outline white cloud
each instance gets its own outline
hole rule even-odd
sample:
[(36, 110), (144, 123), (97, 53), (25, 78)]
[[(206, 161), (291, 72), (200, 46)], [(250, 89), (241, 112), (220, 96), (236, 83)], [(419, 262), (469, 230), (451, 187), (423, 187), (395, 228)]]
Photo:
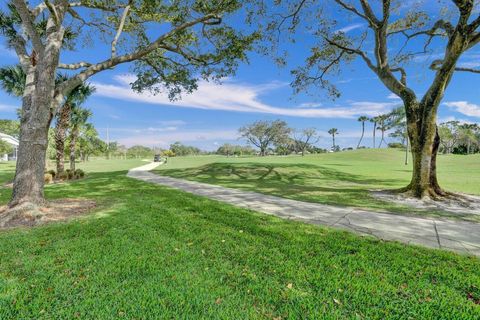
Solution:
[(438, 123), (444, 123), (452, 121), (457, 121), (463, 124), (463, 123), (470, 124), (475, 123), (471, 121), (466, 119), (459, 118), (452, 116), (446, 116), (448, 117), (439, 118), (437, 122)]
[(416, 55), (413, 59), (414, 62), (421, 63), (430, 62), (434, 60), (441, 59), (443, 58), (445, 54), (441, 52), (436, 52), (438, 53), (431, 53)]
[(121, 133), (121, 137), (114, 139), (120, 143), (127, 146), (137, 145), (156, 146), (166, 148), (171, 144), (177, 141), (190, 144), (204, 144), (210, 141), (214, 144), (214, 142), (223, 141), (236, 140), (238, 137), (238, 132), (235, 130), (194, 130), (190, 131), (178, 130), (167, 130), (163, 131), (151, 130), (153, 128), (139, 129), (112, 128), (111, 131)]
[(348, 33), (348, 32), (364, 27), (364, 24), (362, 23), (358, 23), (354, 24), (348, 25), (342, 28), (337, 30), (336, 32)]
[(302, 108), (315, 108), (320, 107), (323, 105), (320, 103), (316, 103), (310, 102), (308, 103), (302, 103), (297, 107)]
[[(346, 142), (346, 139), (356, 139), (360, 137), (361, 137), (362, 131), (360, 130), (345, 130), (339, 129), (338, 136), (338, 138), (336, 135), (336, 139), (339, 138), (343, 138)], [(318, 132), (321, 138), (324, 138), (321, 140), (329, 139), (332, 137), (331, 136), (328, 132), (328, 130), (325, 131), (321, 130)], [(367, 125), (366, 130), (364, 136), (367, 136), (369, 131), (368, 127)]]
[(166, 126), (183, 126), (187, 124), (185, 121), (181, 120), (167, 120), (165, 121), (161, 121), (157, 122), (161, 125)]
[(400, 97), (393, 93), (390, 93), (387, 97), (387, 99), (394, 100), (401, 100)]
[(200, 80), (198, 89), (191, 94), (183, 96), (181, 100), (172, 102), (164, 92), (154, 96), (148, 92), (138, 93), (131, 90), (129, 84), (136, 79), (131, 75), (123, 75), (114, 77), (118, 84), (92, 83), (96, 88), (96, 94), (105, 97), (151, 104), (160, 105), (211, 110), (272, 114), (286, 116), (312, 118), (354, 118), (360, 115), (374, 116), (386, 111), (395, 103), (361, 102), (352, 102), (346, 106), (321, 107), (317, 104), (317, 108), (313, 108), (311, 103), (307, 109), (306, 105), (293, 108), (284, 108), (270, 105), (260, 101), (260, 95), (276, 89), (283, 88), (288, 84), (280, 82), (274, 82), (258, 85), (241, 84), (227, 79), (222, 85)]
[(467, 116), (476, 117), (480, 118), (480, 105), (473, 104), (466, 101), (452, 101), (454, 102), (449, 102), (443, 103), (448, 107), (453, 109), (457, 112), (463, 114)]
[(19, 108), (19, 106), (8, 105), (4, 104), (0, 104), (0, 111), (8, 112), (12, 112), (16, 111), (17, 108)]

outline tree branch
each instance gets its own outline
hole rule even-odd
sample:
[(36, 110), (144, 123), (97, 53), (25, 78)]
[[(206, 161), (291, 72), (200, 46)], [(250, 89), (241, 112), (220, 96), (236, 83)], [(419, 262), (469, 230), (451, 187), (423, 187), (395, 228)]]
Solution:
[(105, 23), (101, 23), (89, 22), (83, 19), (74, 9), (70, 8), (67, 11), (71, 16), (73, 19), (77, 19), (78, 20), (82, 23), (82, 26), (85, 25), (92, 27), (99, 27), (97, 28), (104, 27), (110, 29), (111, 29), (111, 26)]
[[(19, 59), (21, 65), (24, 70), (30, 65), (30, 58), (27, 52), (26, 51), (25, 45), (20, 42), (21, 37), (17, 37), (19, 38), (11, 42)], [(22, 41), (24, 43), (23, 38)]]
[(407, 86), (407, 75), (405, 69), (401, 67), (397, 67), (390, 70), (393, 72), (400, 72), (401, 76), (401, 78), (400, 82), (405, 86)]
[(32, 41), (32, 45), (37, 52), (41, 52), (44, 50), (44, 46), (41, 40), (40, 36), (37, 32), (34, 25), (34, 20), (29, 9), (26, 4), (24, 0), (12, 0), (13, 3), (17, 11), (20, 16), (22, 21), (22, 25), (25, 29), (25, 31), (28, 35)]
[(355, 54), (361, 57), (366, 63), (369, 68), (375, 72), (377, 72), (377, 68), (368, 57), (366, 53), (359, 49), (350, 48), (337, 43), (336, 42), (325, 37), (324, 36), (325, 42), (326, 40), (329, 44), (334, 46), (344, 51), (348, 54)]
[(76, 75), (57, 86), (55, 97), (58, 106), (61, 104), (58, 102), (62, 100), (64, 95), (93, 75), (99, 72), (113, 67), (117, 65), (133, 61), (141, 58), (145, 56), (164, 45), (164, 41), (178, 32), (198, 24), (202, 24), (211, 20), (218, 21), (219, 17), (214, 14), (209, 14), (204, 16), (177, 26), (168, 32), (160, 36), (153, 42), (144, 48), (142, 48), (132, 53), (110, 58), (104, 61), (90, 66)]
[(32, 13), (33, 17), (37, 17), (40, 14), (46, 9), (47, 9), (47, 6), (45, 2), (42, 2), (36, 7), (32, 10)]
[(455, 71), (467, 72), (480, 74), (480, 70), (479, 69), (469, 68), (461, 67), (457, 67), (456, 66)]
[(49, 10), (51, 15), (53, 18), (56, 25), (59, 26), (59, 21), (60, 19), (56, 9), (55, 6), (50, 3), (49, 0), (45, 0), (45, 4), (48, 9)]
[(295, 25), (298, 18), (298, 15), (302, 8), (305, 4), (307, 0), (301, 0), (297, 7), (295, 9), (292, 13), (285, 16), (282, 16), (282, 19), (278, 25), (277, 29), (280, 33), (280, 30), (282, 26), (285, 22), (286, 21), (291, 18), (292, 20), (292, 26), (294, 26)]
[(367, 16), (363, 14), (358, 10), (354, 7), (352, 5), (348, 4), (341, 0), (334, 0), (334, 1), (345, 9), (353, 13), (363, 19), (367, 21), (372, 26), (374, 25), (374, 21), (371, 21)]
[(126, 6), (122, 15), (118, 29), (114, 39), (113, 40), (111, 46), (111, 56), (113, 59), (116, 55), (116, 49), (117, 43), (120, 37), (123, 30), (128, 13), (130, 9), (130, 5), (129, 5), (127, 6)]
[(92, 66), (92, 64), (87, 62), (79, 62), (77, 63), (68, 64), (60, 63), (58, 66), (59, 69), (76, 70), (82, 68), (87, 68)]

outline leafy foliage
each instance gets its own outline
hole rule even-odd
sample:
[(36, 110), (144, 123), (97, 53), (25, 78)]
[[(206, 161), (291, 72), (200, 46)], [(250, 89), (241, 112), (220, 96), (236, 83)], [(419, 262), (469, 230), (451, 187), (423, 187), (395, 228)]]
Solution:
[(20, 125), (19, 121), (15, 120), (4, 119), (0, 119), (0, 132), (6, 134), (16, 137), (19, 135), (20, 129)]
[(477, 124), (461, 123), (458, 121), (449, 121), (439, 125), (439, 133), (441, 140), (441, 144), (443, 153), (469, 154), (474, 153), (480, 153), (480, 128)]
[(193, 146), (189, 146), (185, 145), (180, 142), (176, 142), (170, 145), (170, 149), (175, 155), (176, 156), (197, 155), (201, 154), (202, 151), (198, 148)]
[(4, 154), (8, 154), (9, 153), (13, 150), (12, 146), (8, 143), (0, 139), (0, 156), (4, 157), (3, 156)]
[(281, 120), (276, 120), (274, 121), (257, 121), (241, 128), (239, 130), (240, 135), (253, 145), (259, 148), (261, 155), (266, 155), (266, 152), (269, 146), (273, 144), (281, 144), (289, 140), (289, 136), (292, 131), (288, 126), (286, 122)]

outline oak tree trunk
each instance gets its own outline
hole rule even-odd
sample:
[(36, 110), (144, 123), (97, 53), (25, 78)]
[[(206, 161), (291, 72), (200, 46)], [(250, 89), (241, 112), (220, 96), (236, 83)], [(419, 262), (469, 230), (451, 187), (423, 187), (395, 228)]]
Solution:
[(44, 174), (46, 162), (46, 153), (48, 142), (48, 129), (50, 125), (50, 119), (31, 116), (37, 112), (24, 112), (22, 118), (20, 130), (20, 138), (17, 159), (12, 198), (9, 204), (11, 207), (25, 203), (30, 203), (41, 206), (44, 202)]
[[(50, 109), (52, 103), (54, 78), (46, 69), (34, 70), (27, 73), (26, 82), (26, 87), (22, 101), (22, 111), (16, 169), (13, 185), (13, 191), (11, 200), (8, 206), (12, 207), (26, 203), (37, 205), (44, 205), (44, 175), (46, 163), (46, 152), (48, 144), (48, 132), (52, 117)], [(44, 75), (44, 81), (35, 81), (39, 73)], [(51, 84), (49, 85), (49, 76)]]
[(436, 122), (436, 114), (432, 114), (428, 116), (421, 116), (424, 118), (420, 121), (416, 121), (417, 117), (411, 117), (408, 120), (408, 130), (411, 146), (413, 169), (411, 182), (404, 190), (410, 192), (416, 197), (420, 198), (427, 197), (436, 198), (447, 195), (439, 185), (437, 177), (436, 164), (437, 156), (440, 144), (440, 139)]

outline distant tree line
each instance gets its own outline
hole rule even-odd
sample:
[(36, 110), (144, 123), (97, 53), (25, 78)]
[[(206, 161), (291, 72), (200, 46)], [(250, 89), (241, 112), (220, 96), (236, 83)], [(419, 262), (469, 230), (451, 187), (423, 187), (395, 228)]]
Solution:
[[(315, 127), (301, 130), (295, 130), (289, 127), (285, 121), (277, 120), (274, 121), (257, 121), (240, 128), (238, 134), (252, 146), (258, 148), (258, 152), (253, 149), (246, 151), (240, 151), (246, 147), (224, 144), (217, 150), (217, 154), (227, 155), (258, 154), (262, 156), (270, 154), (284, 155), (293, 154), (318, 153), (327, 152), (328, 150), (316, 147), (315, 144), (321, 139)], [(357, 149), (368, 148), (362, 144), (366, 130), (366, 123), (372, 123), (372, 148), (380, 148), (384, 147), (395, 148), (403, 148), (408, 154), (409, 144), (405, 109), (402, 105), (389, 112), (372, 117), (362, 116), (358, 118), (362, 128), (361, 136), (357, 144)], [(463, 123), (456, 121), (451, 121), (439, 124), (439, 133), (441, 140), (441, 149), (442, 153), (471, 154), (480, 152), (480, 125)], [(351, 150), (354, 148), (340, 148), (336, 141), (336, 137), (342, 133), (336, 128), (329, 128), (328, 133), (331, 137), (332, 144), (330, 151)], [(387, 142), (387, 136), (393, 139), (393, 142)], [(407, 163), (408, 157), (405, 157)]]
[(237, 145), (233, 145), (228, 143), (225, 143), (217, 149), (216, 154), (220, 155), (229, 156), (238, 156), (255, 155), (257, 151), (250, 146)]

